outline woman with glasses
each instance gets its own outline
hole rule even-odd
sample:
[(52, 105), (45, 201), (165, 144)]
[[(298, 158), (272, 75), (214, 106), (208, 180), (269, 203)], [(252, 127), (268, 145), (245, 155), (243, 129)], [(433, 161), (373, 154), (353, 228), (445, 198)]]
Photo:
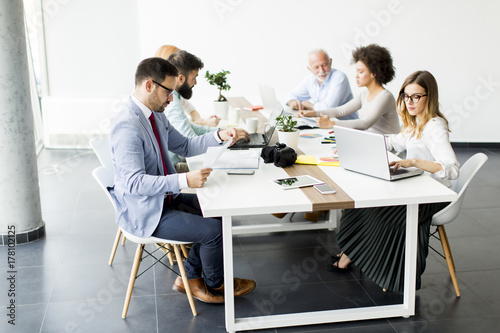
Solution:
[[(320, 111), (313, 111), (303, 110), (299, 112), (299, 116), (308, 117), (312, 117), (321, 116), (317, 119), (317, 123), (320, 128), (331, 128), (335, 125), (385, 134), (399, 133), (400, 126), (396, 110), (396, 105), (394, 97), (391, 92), (385, 89), (384, 85), (391, 81), (395, 77), (395, 72), (391, 55), (388, 49), (375, 44), (372, 44), (365, 47), (359, 47), (353, 51), (353, 62), (355, 65), (356, 73), (355, 77), (358, 87), (367, 87), (356, 96), (352, 100), (341, 106)], [(359, 119), (345, 120), (337, 120), (355, 112), (358, 111)]]
[[(449, 140), (448, 122), (439, 109), (437, 82), (431, 73), (424, 71), (417, 71), (408, 77), (401, 88), (397, 102), (398, 112), (403, 122), (403, 128), (400, 133), (387, 136), (387, 147), (398, 152), (406, 151), (406, 159), (391, 163), (396, 169), (402, 167), (417, 167), (427, 172), (434, 178), (450, 187), (450, 180), (457, 179), (459, 172), (459, 165)], [(343, 252), (332, 258), (334, 262), (330, 267), (333, 271), (346, 271), (352, 261), (366, 275), (384, 289), (402, 293), (404, 286), (404, 255), (406, 212), (406, 206), (393, 206), (345, 210), (341, 220), (341, 227), (337, 237), (339, 245)], [(419, 218), (416, 289), (421, 287), (421, 275), (425, 270), (431, 220), (434, 214), (445, 207), (448, 203), (419, 204)]]

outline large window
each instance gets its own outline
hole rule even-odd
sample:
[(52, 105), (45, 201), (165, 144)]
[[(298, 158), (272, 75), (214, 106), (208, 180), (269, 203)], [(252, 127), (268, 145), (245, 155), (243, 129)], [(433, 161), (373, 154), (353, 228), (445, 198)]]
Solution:
[(31, 91), (31, 101), (34, 119), (36, 151), (38, 155), (43, 146), (43, 132), (41, 106), (41, 95), (48, 93), (48, 86), (46, 78), (46, 69), (43, 26), (43, 13), (41, 0), (24, 0), (25, 17), (27, 41), (27, 48), (29, 68), (29, 75)]

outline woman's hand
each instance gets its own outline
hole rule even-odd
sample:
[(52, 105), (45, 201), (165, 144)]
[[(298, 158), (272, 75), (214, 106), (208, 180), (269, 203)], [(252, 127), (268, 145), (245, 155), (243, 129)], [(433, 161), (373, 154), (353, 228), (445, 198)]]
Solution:
[(316, 119), (316, 124), (317, 122), (318, 127), (323, 128), (332, 128), (335, 124), (335, 122), (330, 120), (328, 116), (326, 115), (321, 114), (321, 116)]

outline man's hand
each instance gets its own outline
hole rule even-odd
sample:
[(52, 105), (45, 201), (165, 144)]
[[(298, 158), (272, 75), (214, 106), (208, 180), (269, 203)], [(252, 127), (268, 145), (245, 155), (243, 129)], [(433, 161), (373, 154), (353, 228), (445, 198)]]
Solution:
[(304, 101), (303, 103), (302, 101), (302, 108), (306, 110), (309, 110), (314, 111), (314, 104), (308, 101)]
[(335, 122), (334, 121), (330, 121), (329, 117), (326, 115), (321, 114), (321, 116), (320, 117), (316, 119), (316, 124), (317, 122), (318, 127), (323, 128), (332, 128), (335, 124)]
[(218, 117), (214, 115), (211, 116), (205, 120), (205, 125), (211, 127), (217, 127), (221, 119)]
[(208, 177), (212, 171), (212, 169), (210, 168), (207, 168), (203, 169), (187, 172), (186, 175), (188, 186), (190, 188), (201, 188), (207, 180)]
[(301, 110), (300, 112), (299, 110), (298, 117), (315, 117), (317, 116), (317, 112), (315, 111)]
[(294, 110), (300, 110), (304, 109), (300, 100), (291, 100), (287, 103), (289, 107), (290, 107)]
[(231, 145), (235, 143), (237, 141), (241, 139), (245, 139), (248, 143), (249, 139), (249, 133), (246, 131), (242, 129), (238, 128), (228, 128), (228, 129), (220, 131), (219, 130), (219, 135), (220, 139), (224, 141), (229, 141), (231, 137), (232, 138), (233, 138)]

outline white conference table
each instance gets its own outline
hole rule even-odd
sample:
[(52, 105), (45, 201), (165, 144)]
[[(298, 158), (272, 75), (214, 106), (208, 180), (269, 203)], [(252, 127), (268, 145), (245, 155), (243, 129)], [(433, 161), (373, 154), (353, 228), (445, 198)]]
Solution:
[[(222, 217), (223, 235), (226, 331), (232, 332), (257, 329), (329, 323), (402, 316), (407, 317), (415, 314), (415, 299), (418, 222), (418, 205), (422, 203), (447, 202), (452, 201), (456, 198), (456, 193), (426, 175), (391, 182), (347, 171), (339, 167), (325, 166), (306, 166), (321, 171), (334, 182), (337, 194), (322, 196), (333, 202), (329, 209), (374, 207), (378, 206), (407, 205), (404, 296), (401, 304), (297, 313), (241, 318), (235, 318), (233, 282), (233, 235), (244, 233), (267, 233), (271, 231), (284, 231), (326, 228), (313, 223), (260, 225), (232, 226), (232, 217), (287, 212), (307, 212), (318, 208), (306, 193), (315, 189), (302, 189), (282, 190), (269, 181), (273, 179), (293, 175), (293, 169), (296, 165), (286, 169), (276, 167), (272, 164), (264, 164), (262, 160), (254, 175), (228, 176), (225, 170), (214, 170), (203, 188), (196, 189), (204, 217)], [(330, 145), (321, 145), (321, 138), (313, 139), (299, 138), (299, 149), (310, 155), (324, 155), (331, 151)], [(187, 159), (192, 170), (202, 167), (203, 155)], [(342, 190), (348, 195), (343, 197)], [(310, 130), (315, 133), (322, 130)]]

